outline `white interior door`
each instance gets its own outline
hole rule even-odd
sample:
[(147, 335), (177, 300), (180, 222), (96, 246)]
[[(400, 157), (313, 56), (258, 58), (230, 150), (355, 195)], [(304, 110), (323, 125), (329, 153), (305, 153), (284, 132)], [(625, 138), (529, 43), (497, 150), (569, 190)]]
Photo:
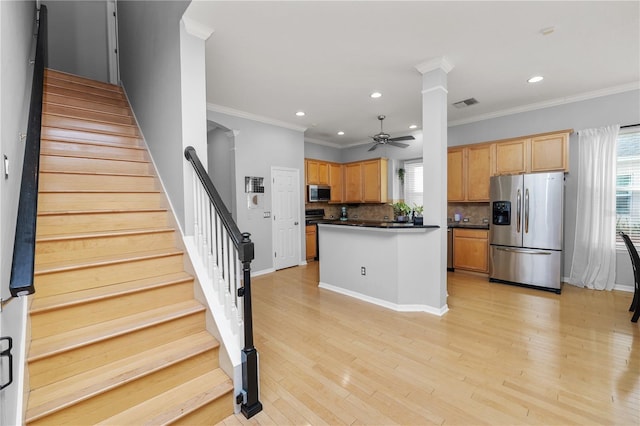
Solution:
[(300, 192), (299, 185), (299, 169), (277, 168), (273, 167), (272, 172), (273, 194), (272, 205), (273, 229), (274, 266), (276, 270), (299, 265), (300, 260), (301, 240), (300, 210), (299, 197)]
[(107, 0), (107, 16), (108, 50), (109, 82), (112, 84), (119, 84), (119, 63), (117, 29), (117, 5), (116, 0)]

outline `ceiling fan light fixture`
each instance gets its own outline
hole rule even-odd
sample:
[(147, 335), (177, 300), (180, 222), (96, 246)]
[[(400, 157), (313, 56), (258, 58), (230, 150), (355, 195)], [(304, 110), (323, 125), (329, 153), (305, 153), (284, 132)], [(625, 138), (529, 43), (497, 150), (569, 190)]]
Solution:
[(374, 92), (370, 94), (370, 97), (375, 99), (378, 98), (379, 98), (383, 95), (379, 92)]
[(298, 111), (294, 114), (297, 115), (295, 116), (302, 117), (306, 115), (304, 111)]
[(409, 129), (413, 129), (412, 130), (417, 128), (418, 126), (415, 124), (413, 124), (409, 126)]
[(545, 78), (542, 76), (541, 76), (537, 75), (539, 76), (534, 76), (528, 79), (527, 82), (530, 83), (536, 83), (541, 81)]
[(338, 130), (337, 135), (341, 136), (345, 134), (345, 132), (343, 131), (339, 131)]

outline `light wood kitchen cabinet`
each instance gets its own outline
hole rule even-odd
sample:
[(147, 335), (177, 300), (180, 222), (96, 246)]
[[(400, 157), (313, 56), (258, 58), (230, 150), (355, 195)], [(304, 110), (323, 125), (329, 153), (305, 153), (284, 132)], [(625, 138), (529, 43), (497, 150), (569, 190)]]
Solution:
[(559, 170), (568, 171), (568, 133), (561, 133), (535, 137), (530, 139), (530, 171), (534, 172), (559, 171)]
[(560, 132), (536, 135), (525, 138), (494, 143), (495, 175), (508, 175), (526, 173), (557, 171), (568, 172), (568, 141), (570, 130)]
[(388, 194), (388, 186), (387, 182), (388, 174), (388, 161), (384, 157), (379, 159), (356, 162), (344, 164), (344, 195), (343, 202), (360, 203), (383, 203), (387, 202)]
[(491, 170), (491, 146), (487, 144), (464, 147), (452, 148), (448, 150), (448, 180), (447, 193), (448, 201), (471, 202), (489, 202), (489, 190)]
[(343, 200), (343, 167), (341, 164), (333, 163), (329, 163), (329, 184), (331, 187), (331, 196), (330, 203), (341, 203)]
[(488, 242), (488, 230), (476, 229), (470, 229), (454, 228), (453, 233), (453, 245), (454, 249), (453, 260), (454, 269), (466, 270), (483, 273), (488, 273), (488, 253), (489, 249)]
[(313, 260), (317, 255), (317, 246), (316, 242), (317, 238), (317, 234), (316, 225), (306, 225), (305, 229), (306, 233), (306, 260)]
[(494, 148), (495, 150), (495, 175), (509, 175), (525, 173), (527, 171), (528, 157), (527, 153), (529, 144), (529, 139), (516, 140), (496, 143)]
[(323, 161), (308, 159), (305, 162), (305, 166), (306, 184), (311, 185), (315, 184), (324, 185), (329, 185), (329, 163)]

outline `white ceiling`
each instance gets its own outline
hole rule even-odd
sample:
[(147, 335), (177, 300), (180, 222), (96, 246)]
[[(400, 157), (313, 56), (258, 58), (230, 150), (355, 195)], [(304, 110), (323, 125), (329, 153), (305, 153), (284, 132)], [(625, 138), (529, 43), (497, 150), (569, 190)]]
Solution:
[[(257, 1), (193, 1), (185, 13), (185, 17), (215, 30), (206, 43), (207, 67), (207, 102), (222, 111), (238, 111), (305, 129), (305, 138), (346, 147), (360, 143), (379, 131), (378, 114), (386, 114), (385, 131), (394, 137), (409, 134), (409, 124), (421, 124), (421, 76), (414, 66), (444, 56), (454, 67), (448, 76), (449, 104), (473, 97), (480, 103), (460, 110), (450, 105), (448, 110), (449, 126), (529, 108), (602, 94), (620, 92), (640, 87), (640, 2), (582, 1), (515, 2), (347, 1)], [(546, 78), (540, 83), (530, 84), (525, 80), (538, 73)], [(369, 96), (372, 91), (382, 91), (382, 98), (372, 100)], [(554, 27), (552, 34), (543, 35), (540, 30)], [(305, 117), (294, 116), (299, 109), (307, 112)], [(342, 129), (344, 136), (336, 135)]]

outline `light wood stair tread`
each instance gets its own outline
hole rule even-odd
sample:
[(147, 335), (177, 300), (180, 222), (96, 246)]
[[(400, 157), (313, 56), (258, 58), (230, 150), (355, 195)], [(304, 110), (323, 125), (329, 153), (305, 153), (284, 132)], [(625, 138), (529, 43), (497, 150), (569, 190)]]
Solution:
[(143, 212), (167, 212), (167, 209), (163, 208), (154, 208), (152, 209), (121, 209), (99, 210), (84, 210), (62, 211), (38, 211), (38, 216), (63, 215), (80, 215), (103, 214), (107, 213), (114, 214), (122, 213)]
[(78, 193), (108, 193), (129, 194), (152, 193), (161, 193), (161, 190), (147, 190), (135, 191), (129, 190), (123, 191), (115, 189), (111, 190), (97, 190), (89, 189), (91, 190), (83, 189), (74, 189), (72, 190), (40, 190), (39, 192), (40, 194), (47, 193), (59, 193), (63, 194)]
[(96, 424), (99, 425), (116, 425), (133, 424), (156, 425), (167, 425), (196, 410), (207, 403), (215, 400), (224, 395), (233, 391), (233, 385), (231, 381), (219, 368), (200, 376), (129, 409)]
[(152, 250), (141, 252), (131, 253), (115, 256), (111, 256), (97, 257), (80, 262), (76, 261), (63, 261), (44, 264), (35, 264), (35, 276), (56, 272), (69, 271), (79, 269), (84, 269), (98, 266), (102, 266), (136, 261), (140, 260), (166, 257), (184, 254), (183, 251), (178, 249), (163, 249), (159, 250)]
[(193, 277), (185, 272), (169, 274), (115, 284), (67, 293), (38, 298), (37, 293), (31, 304), (30, 309), (30, 314), (37, 314), (57, 309), (89, 303), (110, 298), (118, 297), (128, 294), (146, 291), (153, 289), (185, 282), (193, 280)]
[(41, 169), (40, 173), (56, 174), (79, 175), (98, 176), (102, 176), (109, 177), (107, 176), (128, 177), (135, 177), (153, 178), (157, 177), (153, 174), (132, 173), (114, 172), (97, 172), (87, 171), (65, 170), (47, 170)]
[(134, 124), (112, 123), (108, 121), (88, 118), (80, 118), (76, 116), (72, 115), (50, 112), (43, 112), (44, 116), (55, 118), (56, 117), (63, 118), (71, 122), (77, 122), (90, 124), (93, 123), (101, 125), (102, 124), (107, 124), (113, 126), (121, 127), (125, 128), (129, 128), (133, 130), (138, 130), (138, 126)]
[(190, 335), (178, 340), (138, 354), (68, 378), (55, 383), (31, 390), (29, 398), (29, 407), (27, 411), (27, 421), (33, 421), (124, 384), (148, 375), (165, 367), (209, 350), (217, 349), (220, 345), (211, 335), (204, 331), (194, 335)]
[[(81, 132), (89, 134), (99, 135), (103, 135), (119, 137), (136, 139), (140, 139), (140, 136), (137, 134), (132, 134), (110, 130), (97, 129), (86, 127), (67, 127), (56, 124), (57, 125), (47, 124), (43, 124), (42, 129), (55, 129), (68, 131)], [(122, 125), (116, 125), (119, 126), (124, 126)]]
[(69, 240), (89, 239), (107, 237), (129, 236), (159, 233), (166, 233), (175, 232), (175, 228), (163, 227), (161, 228), (154, 228), (126, 230), (94, 232), (87, 233), (51, 235), (36, 238), (36, 242), (47, 242)]
[(60, 142), (71, 143), (77, 145), (88, 145), (106, 147), (113, 148), (117, 148), (125, 150), (131, 150), (142, 151), (146, 152), (146, 148), (143, 146), (115, 146), (112, 144), (105, 143), (98, 141), (70, 141), (65, 138), (53, 136), (49, 136), (43, 137), (41, 139), (42, 142), (52, 141), (50, 142)]
[(105, 156), (98, 156), (78, 153), (76, 152), (70, 151), (66, 153), (55, 151), (57, 152), (48, 152), (45, 150), (40, 154), (49, 157), (74, 158), (86, 160), (91, 160), (114, 161), (121, 162), (144, 163), (150, 163), (150, 161), (146, 159), (139, 159), (125, 158)]
[(138, 147), (143, 145), (141, 137), (137, 136), (116, 134), (112, 134), (108, 132), (91, 131), (84, 129), (71, 129), (55, 126), (42, 126), (41, 134), (43, 139), (60, 138), (70, 142), (79, 142), (90, 141), (99, 142), (116, 146), (123, 146)]
[[(62, 109), (66, 111), (68, 115), (70, 117), (76, 116), (70, 113), (76, 111), (80, 114), (85, 111), (88, 111), (98, 113), (104, 115), (103, 120), (107, 120), (105, 121), (110, 123), (109, 118), (113, 117), (126, 118), (132, 118), (132, 115), (129, 113), (120, 113), (111, 111), (99, 111), (92, 109), (88, 107), (84, 107), (73, 105), (66, 104), (55, 99), (51, 100), (43, 99), (43, 105), (46, 112), (48, 106), (54, 107), (57, 109)], [(57, 95), (63, 98), (67, 98), (63, 95)]]
[(84, 77), (62, 71), (49, 68), (45, 68), (45, 76), (69, 81), (80, 82), (85, 85), (102, 87), (107, 89), (111, 89), (115, 91), (121, 91), (122, 89), (120, 86), (110, 83), (94, 80)]
[(124, 317), (54, 335), (32, 340), (28, 362), (32, 362), (52, 355), (66, 352), (84, 346), (92, 344), (159, 324), (196, 313), (204, 311), (204, 306), (195, 300), (190, 300)]

